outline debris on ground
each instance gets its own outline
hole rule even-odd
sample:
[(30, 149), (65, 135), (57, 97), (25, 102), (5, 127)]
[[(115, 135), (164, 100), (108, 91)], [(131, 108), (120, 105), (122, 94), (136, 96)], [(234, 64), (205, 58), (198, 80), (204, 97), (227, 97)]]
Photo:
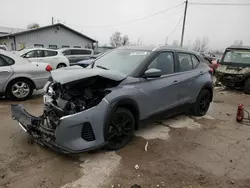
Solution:
[(7, 174), (2, 174), (4, 175), (1, 175), (2, 180), (6, 175)]
[(226, 114), (227, 116), (231, 116), (231, 114), (227, 113)]
[(163, 182), (161, 182), (162, 187), (165, 187), (165, 183)]
[(231, 163), (234, 161), (230, 160)]
[(130, 187), (132, 188), (143, 188), (139, 185), (135, 184)]
[(230, 181), (231, 184), (234, 184), (234, 181)]
[(247, 138), (247, 140), (250, 140), (250, 138)]
[(145, 146), (145, 150), (147, 153), (148, 142), (147, 142)]
[(139, 169), (139, 165), (136, 164), (134, 167), (137, 171)]
[(215, 100), (212, 102), (217, 103), (224, 103), (224, 101), (220, 100)]

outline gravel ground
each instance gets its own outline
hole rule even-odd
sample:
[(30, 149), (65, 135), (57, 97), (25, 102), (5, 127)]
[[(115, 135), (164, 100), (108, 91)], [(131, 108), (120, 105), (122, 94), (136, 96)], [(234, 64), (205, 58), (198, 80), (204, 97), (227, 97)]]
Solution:
[[(246, 109), (250, 109), (250, 97), (239, 92), (225, 90), (221, 88), (216, 88), (215, 93), (214, 100), (207, 115), (201, 118), (188, 117), (183, 115), (174, 117), (170, 119), (160, 119), (156, 121), (152, 121), (142, 126), (131, 143), (122, 150), (114, 152), (108, 152), (103, 150), (71, 156), (63, 156), (40, 146), (28, 142), (29, 138), (10, 117), (10, 104), (14, 102), (1, 99), (0, 104), (0, 187), (36, 188), (97, 188), (122, 187), (147, 188), (155, 187), (182, 188), (208, 188), (229, 187), (236, 188), (240, 187), (245, 188), (250, 187), (250, 123), (239, 124), (234, 121), (238, 103), (243, 103)], [(42, 101), (42, 97), (38, 95), (23, 103), (27, 109), (35, 115), (41, 114), (43, 106)], [(145, 144), (147, 148), (145, 152)]]

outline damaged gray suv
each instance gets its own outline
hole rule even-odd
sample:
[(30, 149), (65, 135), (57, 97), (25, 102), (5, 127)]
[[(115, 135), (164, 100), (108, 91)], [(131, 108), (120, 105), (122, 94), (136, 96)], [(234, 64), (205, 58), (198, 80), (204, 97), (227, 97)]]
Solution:
[(213, 87), (210, 69), (203, 61), (201, 57), (194, 52), (185, 50), (180, 48), (162, 47), (155, 48), (149, 47), (122, 47), (113, 50), (98, 58), (90, 65), (86, 69), (76, 66), (55, 70), (51, 72), (51, 76), (45, 87), (44, 102), (44, 112), (40, 117), (36, 117), (27, 112), (21, 104), (11, 106), (12, 116), (19, 124), (22, 129), (32, 136), (37, 143), (46, 146), (63, 153), (77, 153), (104, 147), (113, 150), (119, 149), (126, 145), (131, 139), (135, 130), (139, 129), (139, 122), (152, 116), (164, 112), (169, 116), (189, 110), (193, 115), (200, 116), (205, 115), (212, 100), (213, 92)]

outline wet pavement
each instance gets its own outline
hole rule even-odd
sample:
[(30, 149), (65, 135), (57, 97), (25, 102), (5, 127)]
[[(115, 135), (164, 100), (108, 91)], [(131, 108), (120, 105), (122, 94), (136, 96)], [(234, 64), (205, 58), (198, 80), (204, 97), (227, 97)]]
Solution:
[[(139, 185), (143, 188), (160, 187), (176, 188), (183, 187), (191, 188), (244, 187), (250, 187), (250, 123), (238, 124), (235, 120), (236, 111), (238, 103), (243, 103), (246, 109), (250, 109), (250, 97), (237, 91), (230, 91), (220, 88), (216, 88), (214, 100), (207, 115), (201, 118), (189, 117), (182, 115), (167, 119), (163, 118), (143, 126), (140, 130), (135, 133), (135, 137), (132, 142), (120, 151), (110, 152), (103, 150), (71, 156), (63, 156), (43, 147), (28, 142), (29, 138), (14, 121), (10, 118), (10, 103), (18, 103), (2, 99), (0, 101), (0, 187), (41, 188), (57, 188), (61, 187), (66, 188), (83, 188), (130, 187), (135, 184)], [(26, 108), (35, 115), (41, 115), (43, 107), (41, 95), (37, 95), (28, 100), (23, 103)]]

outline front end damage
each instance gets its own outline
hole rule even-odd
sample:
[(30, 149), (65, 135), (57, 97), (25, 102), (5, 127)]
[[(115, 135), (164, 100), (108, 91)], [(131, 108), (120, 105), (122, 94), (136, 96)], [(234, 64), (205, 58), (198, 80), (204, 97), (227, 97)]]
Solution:
[(248, 67), (244, 67), (225, 65), (220, 65), (217, 70), (215, 75), (218, 82), (221, 82), (222, 85), (230, 87), (243, 87), (246, 79), (250, 74), (250, 68)]
[(44, 97), (44, 110), (42, 115), (38, 117), (34, 116), (27, 112), (21, 104), (11, 106), (12, 118), (18, 122), (22, 129), (33, 137), (35, 142), (53, 149), (62, 153), (77, 153), (95, 149), (105, 145), (104, 132), (104, 126), (110, 107), (109, 103), (104, 97), (109, 94), (114, 87), (118, 86), (121, 81), (121, 78), (116, 80), (103, 77), (99, 75), (96, 75), (64, 83), (63, 84), (53, 79), (46, 85), (45, 89), (46, 91)]

